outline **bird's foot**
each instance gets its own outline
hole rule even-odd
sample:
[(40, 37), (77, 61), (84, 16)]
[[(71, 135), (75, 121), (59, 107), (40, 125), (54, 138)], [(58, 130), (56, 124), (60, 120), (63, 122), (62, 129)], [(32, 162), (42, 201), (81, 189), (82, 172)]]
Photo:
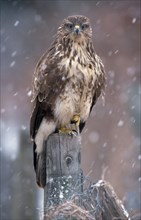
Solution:
[(80, 116), (78, 115), (74, 115), (72, 119), (71, 118), (71, 123), (75, 123), (78, 128), (80, 124)]
[(78, 136), (80, 132), (79, 130), (80, 120), (80, 116), (78, 115), (74, 115), (72, 119), (71, 118), (71, 123), (76, 125), (76, 129)]
[(76, 132), (73, 130), (63, 127), (59, 129), (59, 134), (65, 134), (72, 135), (76, 135)]

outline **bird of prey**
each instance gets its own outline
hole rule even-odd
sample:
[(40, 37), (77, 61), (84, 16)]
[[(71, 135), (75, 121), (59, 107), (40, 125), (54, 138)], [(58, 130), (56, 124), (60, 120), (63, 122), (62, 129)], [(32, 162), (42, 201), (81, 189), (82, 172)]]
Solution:
[(75, 123), (81, 132), (93, 107), (104, 88), (105, 82), (105, 73), (103, 64), (100, 58), (96, 53), (92, 41), (92, 30), (89, 19), (87, 17), (79, 15), (71, 16), (66, 18), (58, 29), (55, 39), (50, 48), (40, 59), (35, 69), (33, 80), (33, 110), (30, 122), (30, 132), (34, 147), (34, 166), (38, 185), (44, 188), (44, 184), (41, 179), (41, 156), (44, 150), (44, 143), (47, 139), (49, 135), (56, 131), (68, 131), (67, 127), (71, 122)]

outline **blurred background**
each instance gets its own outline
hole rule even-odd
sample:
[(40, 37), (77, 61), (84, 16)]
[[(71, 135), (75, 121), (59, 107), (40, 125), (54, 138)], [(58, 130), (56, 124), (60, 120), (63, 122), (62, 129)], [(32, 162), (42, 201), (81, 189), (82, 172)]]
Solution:
[(140, 97), (141, 93), (140, 70), (140, 11), (141, 9), (139, 0), (121, 1), (83, 1), (55, 0), (57, 1), (37, 0), (16, 1), (8, 0), (1, 0), (1, 109), (1, 144), (0, 148), (1, 158), (1, 220), (21, 220), (40, 219), (43, 209), (43, 190), (37, 187), (35, 181), (35, 175), (32, 163), (32, 145), (29, 135), (29, 123), (31, 111), (31, 85), (32, 77), (36, 63), (42, 54), (47, 50), (51, 43), (58, 27), (64, 18), (70, 15), (77, 14), (81, 14), (90, 18), (93, 30), (93, 38), (95, 50), (101, 57), (105, 66), (107, 78), (107, 84), (104, 106), (101, 97), (92, 112), (90, 117), (82, 134), (82, 167), (85, 175), (90, 177), (93, 183), (100, 179), (104, 179), (110, 182), (118, 196), (123, 202), (128, 211), (133, 214), (140, 211), (140, 185), (141, 181), (140, 172), (140, 163), (141, 159), (140, 144)]

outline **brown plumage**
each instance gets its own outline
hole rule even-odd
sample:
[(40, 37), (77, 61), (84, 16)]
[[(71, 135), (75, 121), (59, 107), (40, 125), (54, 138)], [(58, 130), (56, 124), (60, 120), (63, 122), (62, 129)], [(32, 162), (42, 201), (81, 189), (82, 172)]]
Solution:
[(56, 38), (50, 49), (40, 59), (36, 67), (33, 79), (33, 110), (30, 125), (30, 131), (34, 144), (34, 165), (37, 177), (37, 183), (44, 188), (44, 182), (40, 179), (41, 167), (41, 157), (44, 153), (44, 149), (43, 144), (50, 134), (63, 127), (67, 127), (71, 122), (74, 115), (80, 116), (79, 128), (81, 132), (90, 113), (97, 100), (104, 88), (105, 81), (104, 68), (101, 60), (95, 52), (92, 41), (92, 31), (88, 17), (80, 16), (71, 16), (64, 20), (62, 24), (58, 29)]

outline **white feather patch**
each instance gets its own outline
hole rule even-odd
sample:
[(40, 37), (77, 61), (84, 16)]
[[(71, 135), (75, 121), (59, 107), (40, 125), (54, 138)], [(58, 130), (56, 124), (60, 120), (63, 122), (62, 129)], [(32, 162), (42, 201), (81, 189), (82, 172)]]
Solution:
[(55, 131), (56, 125), (57, 124), (53, 121), (48, 122), (44, 117), (41, 123), (35, 138), (35, 142), (37, 147), (36, 150), (37, 153), (39, 154), (43, 151), (44, 141), (47, 140), (48, 136)]

